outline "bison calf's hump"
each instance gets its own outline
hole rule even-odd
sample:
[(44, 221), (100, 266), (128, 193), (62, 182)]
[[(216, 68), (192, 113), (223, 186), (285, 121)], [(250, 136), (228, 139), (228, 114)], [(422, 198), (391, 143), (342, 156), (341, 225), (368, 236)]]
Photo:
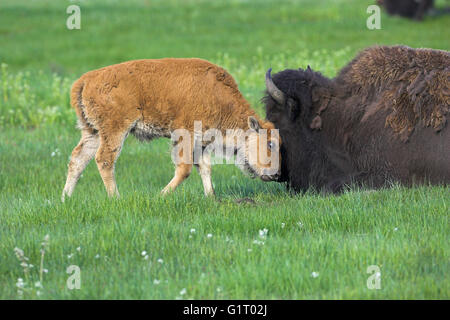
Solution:
[(138, 140), (143, 141), (149, 141), (153, 139), (161, 137), (165, 137), (170, 138), (171, 134), (170, 130), (166, 127), (157, 124), (140, 121), (137, 121), (133, 128), (129, 132), (134, 135)]

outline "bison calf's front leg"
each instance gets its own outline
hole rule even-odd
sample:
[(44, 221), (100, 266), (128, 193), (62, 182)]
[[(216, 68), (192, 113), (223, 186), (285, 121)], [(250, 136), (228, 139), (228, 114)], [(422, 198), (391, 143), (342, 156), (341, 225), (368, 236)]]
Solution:
[(169, 183), (161, 192), (162, 194), (166, 194), (170, 192), (175, 190), (177, 186), (181, 184), (186, 178), (188, 178), (191, 172), (192, 168), (192, 164), (186, 164), (182, 163), (177, 165), (175, 170), (175, 174), (171, 181)]
[(200, 157), (199, 162), (196, 166), (197, 169), (201, 177), (203, 186), (204, 188), (204, 194), (207, 196), (214, 196), (214, 191), (212, 183), (211, 174), (211, 163), (210, 155), (206, 154), (205, 154)]

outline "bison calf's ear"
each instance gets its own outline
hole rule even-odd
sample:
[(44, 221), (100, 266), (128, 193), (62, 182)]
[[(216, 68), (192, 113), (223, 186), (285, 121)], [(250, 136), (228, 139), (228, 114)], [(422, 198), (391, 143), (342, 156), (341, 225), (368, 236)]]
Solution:
[(255, 117), (251, 116), (249, 116), (248, 119), (248, 124), (249, 128), (257, 132), (261, 129), (261, 127), (258, 121)]

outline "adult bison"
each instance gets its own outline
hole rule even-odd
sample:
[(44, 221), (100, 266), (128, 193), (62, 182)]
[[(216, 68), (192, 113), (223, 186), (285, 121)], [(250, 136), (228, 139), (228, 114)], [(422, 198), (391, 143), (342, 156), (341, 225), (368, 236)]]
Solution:
[(415, 184), (450, 184), (450, 127), (446, 125), (450, 110), (450, 52), (427, 49), (414, 49), (403, 46), (369, 48), (363, 51), (341, 71), (335, 79), (329, 79), (310, 69), (284, 70), (271, 77), (270, 70), (266, 74), (266, 95), (263, 100), (266, 106), (267, 119), (279, 129), (283, 144), (281, 149), (282, 173), (279, 181), (286, 181), (295, 191), (304, 191), (310, 188), (323, 191), (338, 192), (346, 185), (354, 183), (374, 188), (386, 186), (395, 181), (408, 186)]
[(433, 8), (434, 4), (434, 0), (377, 0), (377, 3), (385, 7), (387, 12), (391, 15), (399, 15), (408, 18), (418, 20), (422, 20), (425, 14)]

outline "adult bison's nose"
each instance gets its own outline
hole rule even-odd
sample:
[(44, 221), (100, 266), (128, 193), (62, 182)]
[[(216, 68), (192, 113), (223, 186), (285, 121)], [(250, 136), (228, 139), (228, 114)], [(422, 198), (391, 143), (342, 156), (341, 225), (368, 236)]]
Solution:
[(275, 174), (273, 175), (263, 175), (260, 177), (262, 181), (268, 182), (271, 181), (279, 181), (277, 180), (281, 177), (280, 176), (279, 174)]

